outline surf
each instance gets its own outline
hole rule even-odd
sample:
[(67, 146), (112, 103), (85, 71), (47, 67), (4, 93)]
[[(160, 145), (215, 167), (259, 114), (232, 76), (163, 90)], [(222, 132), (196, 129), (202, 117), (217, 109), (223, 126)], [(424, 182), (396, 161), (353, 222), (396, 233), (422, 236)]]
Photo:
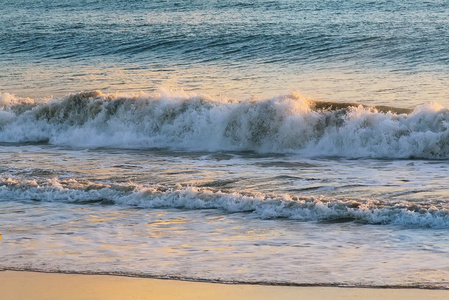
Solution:
[(435, 103), (418, 106), (412, 109), (383, 106), (369, 106), (355, 103), (314, 101), (295, 94), (281, 95), (273, 98), (256, 100), (252, 99), (238, 100), (195, 94), (180, 94), (160, 93), (129, 96), (117, 94), (102, 94), (99, 90), (69, 95), (59, 99), (36, 100), (7, 94), (0, 95), (0, 143), (47, 143), (53, 145), (87, 148), (107, 147), (132, 149), (161, 148), (172, 150), (203, 151), (253, 151), (261, 153), (294, 153), (307, 157), (383, 158), (390, 159), (418, 158), (423, 159), (449, 159), (449, 110)]
[(64, 203), (88, 205), (115, 205), (125, 207), (135, 207), (145, 209), (163, 209), (171, 208), (193, 210), (216, 209), (226, 213), (248, 213), (258, 218), (267, 219), (273, 219), (282, 218), (301, 221), (328, 222), (354, 222), (363, 224), (390, 225), (419, 228), (449, 228), (449, 209), (446, 204), (432, 205), (425, 201), (415, 202), (388, 200), (334, 198), (321, 196), (305, 196), (289, 194), (282, 194), (225, 190), (214, 188), (197, 186), (165, 185), (152, 185), (109, 183), (93, 182), (86, 180), (52, 178), (47, 180), (37, 179), (25, 179), (10, 177), (0, 177), (0, 199), (18, 199), (26, 201)]

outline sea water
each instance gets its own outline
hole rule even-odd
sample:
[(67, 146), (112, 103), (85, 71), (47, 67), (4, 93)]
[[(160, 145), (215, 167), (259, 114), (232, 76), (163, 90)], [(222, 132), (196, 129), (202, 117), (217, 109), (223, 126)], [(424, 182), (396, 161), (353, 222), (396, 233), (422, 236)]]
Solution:
[(297, 0), (223, 1), (14, 1), (0, 0), (0, 239), (1, 269), (122, 275), (227, 282), (275, 284), (449, 288), (449, 192), (447, 176), (449, 169), (449, 1), (301, 1)]

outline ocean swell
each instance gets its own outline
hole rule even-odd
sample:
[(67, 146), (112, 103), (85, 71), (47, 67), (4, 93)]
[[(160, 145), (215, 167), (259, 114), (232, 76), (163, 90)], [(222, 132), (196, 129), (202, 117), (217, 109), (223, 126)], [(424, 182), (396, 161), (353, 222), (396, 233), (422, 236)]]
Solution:
[(436, 104), (420, 105), (413, 110), (363, 106), (358, 104), (314, 102), (294, 94), (263, 100), (221, 100), (199, 95), (180, 95), (166, 94), (129, 96), (105, 95), (96, 91), (71, 95), (64, 98), (45, 101), (19, 98), (9, 94), (0, 94), (0, 143), (46, 142), (50, 144), (84, 148), (111, 147), (124, 148), (163, 148), (192, 151), (252, 151), (268, 153), (295, 153), (310, 157), (318, 156), (327, 157), (332, 156), (354, 158), (408, 158), (449, 159), (449, 110)]

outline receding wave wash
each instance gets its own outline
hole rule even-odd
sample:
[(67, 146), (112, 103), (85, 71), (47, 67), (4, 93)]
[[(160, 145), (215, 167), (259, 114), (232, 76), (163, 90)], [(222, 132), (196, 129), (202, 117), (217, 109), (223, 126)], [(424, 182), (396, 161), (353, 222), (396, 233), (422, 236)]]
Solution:
[(202, 151), (255, 151), (261, 153), (296, 153), (308, 157), (385, 158), (405, 158), (444, 159), (449, 158), (449, 110), (437, 104), (423, 105), (410, 109), (381, 106), (373, 107), (355, 104), (311, 101), (295, 94), (254, 101), (221, 100), (202, 95), (184, 96), (165, 94), (130, 96), (104, 95), (96, 91), (81, 93), (47, 101), (39, 101), (28, 98), (20, 98), (10, 94), (0, 94), (0, 143), (44, 143), (84, 148), (112, 147), (133, 149), (164, 148), (175, 150)]

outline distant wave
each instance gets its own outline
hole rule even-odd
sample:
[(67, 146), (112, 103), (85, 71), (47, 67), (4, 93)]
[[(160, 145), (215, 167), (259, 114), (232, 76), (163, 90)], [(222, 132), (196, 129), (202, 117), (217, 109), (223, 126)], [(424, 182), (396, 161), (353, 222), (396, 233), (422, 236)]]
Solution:
[(196, 210), (201, 209), (219, 209), (229, 213), (250, 213), (257, 217), (266, 219), (283, 218), (304, 221), (333, 222), (344, 222), (353, 221), (365, 224), (390, 224), (410, 227), (433, 228), (449, 228), (449, 207), (445, 204), (434, 204), (427, 202), (415, 202), (384, 200), (356, 199), (333, 199), (321, 197), (313, 197), (225, 191), (210, 188), (171, 186), (147, 186), (128, 184), (111, 184), (97, 183), (72, 179), (63, 180), (55, 178), (41, 181), (7, 177), (0, 177), (0, 200), (30, 200), (48, 202), (56, 202), (75, 203), (89, 205), (119, 205), (146, 208), (175, 208)]
[(200, 151), (253, 151), (269, 153), (295, 153), (310, 157), (320, 156), (325, 157), (333, 156), (353, 158), (408, 158), (449, 159), (449, 110), (437, 104), (419, 106), (412, 110), (389, 107), (370, 107), (357, 104), (310, 101), (294, 94), (263, 100), (219, 100), (200, 95), (182, 95), (166, 94), (130, 96), (105, 95), (96, 91), (71, 95), (61, 99), (37, 100), (21, 98), (8, 94), (0, 94), (0, 142), (9, 143), (38, 142), (84, 148), (108, 147), (129, 148), (165, 148), (177, 150)]

